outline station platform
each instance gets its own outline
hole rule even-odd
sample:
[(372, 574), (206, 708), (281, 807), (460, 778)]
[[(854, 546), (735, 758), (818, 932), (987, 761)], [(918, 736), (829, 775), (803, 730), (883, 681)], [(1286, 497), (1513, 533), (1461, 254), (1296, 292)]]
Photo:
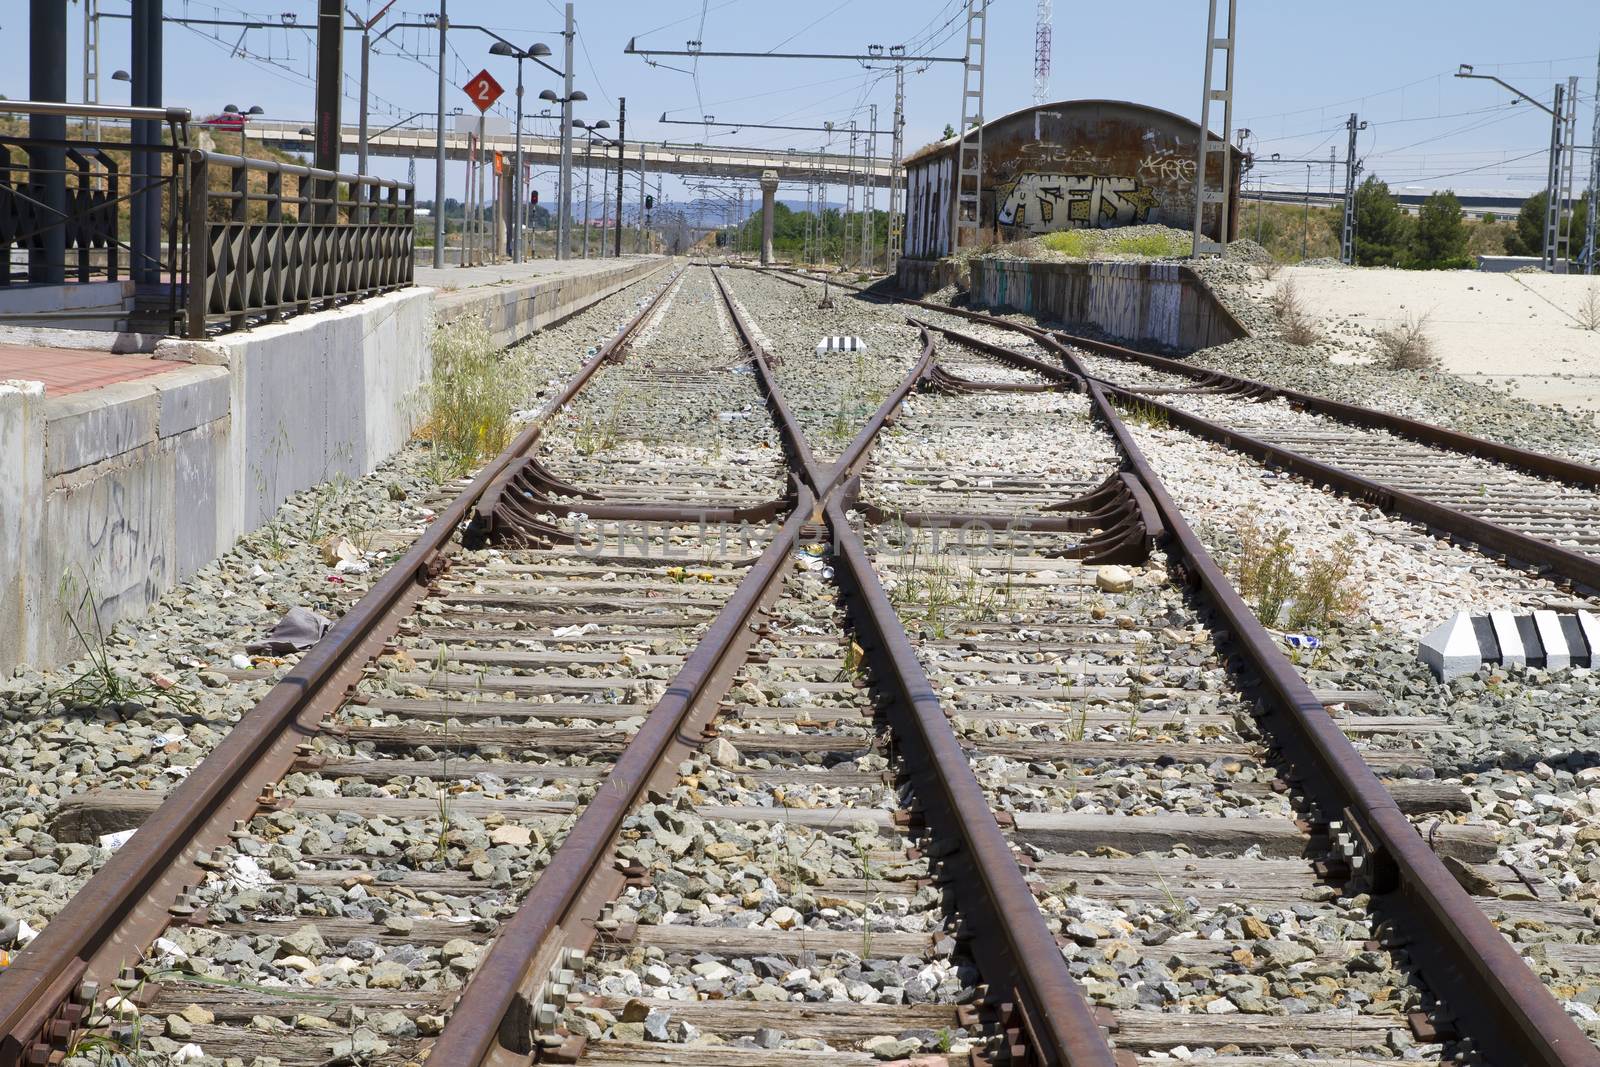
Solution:
[(165, 592), (266, 522), (288, 496), (341, 475), (355, 479), (369, 473), (411, 439), (421, 409), (415, 398), (430, 376), (433, 325), (471, 316), (485, 321), (498, 345), (509, 346), (668, 265), (666, 256), (621, 257), (416, 271), (417, 285), (355, 303), (201, 340), (45, 327), (0, 314), (0, 673), (23, 662), (46, 667), (68, 657), (74, 648), (57, 603), (57, 581), (67, 570), (92, 575), (105, 624), (142, 614)]
[(119, 354), (64, 348), (0, 343), (0, 381), (11, 380), (37, 381), (43, 385), (48, 395), (56, 396), (80, 392), (163, 373), (174, 369), (170, 363), (135, 354)]

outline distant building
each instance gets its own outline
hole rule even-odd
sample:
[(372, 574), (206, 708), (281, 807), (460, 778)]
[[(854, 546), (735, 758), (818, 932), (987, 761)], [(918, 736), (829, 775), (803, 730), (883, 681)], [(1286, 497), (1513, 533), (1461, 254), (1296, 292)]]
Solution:
[[(986, 240), (1001, 242), (1066, 229), (1158, 223), (1186, 230), (1193, 228), (1199, 124), (1167, 111), (1123, 101), (1082, 100), (1051, 103), (1019, 110), (983, 126), (983, 176), (980, 217)], [(935, 259), (950, 254), (957, 139), (952, 136), (906, 158), (907, 208), (903, 255), (910, 258)], [(1232, 147), (1230, 238), (1236, 236), (1239, 183), (1244, 154)], [(1207, 211), (1207, 232), (1216, 240), (1219, 215), (1215, 207)], [(1220, 184), (1220, 157), (1213, 156), (1211, 183)]]

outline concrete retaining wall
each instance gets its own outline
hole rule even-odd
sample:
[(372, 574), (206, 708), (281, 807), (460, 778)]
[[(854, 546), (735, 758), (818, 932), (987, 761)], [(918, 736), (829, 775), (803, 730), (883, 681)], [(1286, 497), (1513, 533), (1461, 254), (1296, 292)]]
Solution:
[(1065, 323), (1087, 323), (1125, 342), (1188, 352), (1248, 336), (1242, 325), (1224, 308), (1206, 284), (1185, 265), (1169, 263), (1057, 263), (979, 257), (971, 261), (970, 305), (975, 308), (1010, 309)]
[(439, 292), (435, 298), (436, 313), (440, 321), (448, 322), (467, 314), (483, 316), (499, 346), (509, 346), (617, 291), (641, 277), (662, 267), (666, 261), (660, 258), (623, 262), (611, 268), (573, 276), (553, 276), (536, 284), (515, 286), (482, 286), (469, 289)]
[(896, 286), (902, 294), (909, 297), (918, 298), (958, 281), (957, 272), (954, 262), (948, 259), (918, 259), (903, 256), (897, 261)]
[(206, 341), (164, 340), (155, 355), (174, 362), (169, 372), (60, 397), (46, 397), (35, 383), (0, 383), (0, 672), (23, 662), (45, 666), (79, 656), (61, 612), (60, 583), (65, 573), (92, 589), (106, 625), (142, 614), (166, 591), (227, 550), (237, 538), (263, 525), (288, 496), (342, 473), (354, 478), (370, 472), (407, 442), (421, 412), (419, 393), (431, 370), (430, 336), (433, 320), (482, 314), (506, 345), (587, 306), (665, 263), (660, 258), (576, 277), (549, 277), (521, 285), (487, 286), (444, 293), (420, 287)]

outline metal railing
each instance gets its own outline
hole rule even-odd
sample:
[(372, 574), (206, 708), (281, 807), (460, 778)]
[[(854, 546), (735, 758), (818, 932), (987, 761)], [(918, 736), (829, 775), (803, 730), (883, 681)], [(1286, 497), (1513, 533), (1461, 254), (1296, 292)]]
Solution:
[[(183, 279), (181, 211), (163, 211), (162, 204), (181, 203), (189, 114), (188, 109), (97, 106), (29, 101), (3, 101), (0, 111), (61, 119), (76, 118), (110, 119), (152, 124), (157, 141), (162, 124), (169, 128), (171, 144), (134, 144), (129, 141), (50, 138), (0, 135), (0, 287), (24, 283), (56, 284), (122, 280), (126, 276), (156, 284), (145, 289), (145, 311), (175, 322)], [(147, 240), (140, 240), (122, 223), (124, 206), (129, 208), (129, 220), (149, 214)]]
[[(137, 284), (134, 315), (144, 324), (193, 338), (368, 297), (413, 284), (414, 190), (408, 183), (199, 150), (189, 145), (188, 109), (97, 106), (27, 101), (0, 101), (0, 113), (168, 124), (171, 143), (42, 138), (0, 135), (0, 287), (26, 282), (56, 284), (132, 278)], [(146, 228), (141, 241), (130, 221)]]
[(189, 174), (188, 213), (189, 250), (186, 331), (190, 337), (204, 336), (207, 322), (241, 329), (251, 317), (273, 322), (287, 315), (368, 297), (413, 284), (414, 190), (408, 183), (254, 159), (194, 151)]

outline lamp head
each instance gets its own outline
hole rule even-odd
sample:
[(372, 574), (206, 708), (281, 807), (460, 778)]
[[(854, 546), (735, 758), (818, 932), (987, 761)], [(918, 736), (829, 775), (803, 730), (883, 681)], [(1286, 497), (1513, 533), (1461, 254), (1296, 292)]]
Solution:
[(514, 47), (502, 41), (497, 41), (489, 47), (489, 53), (493, 55), (509, 57), (516, 57), (519, 53)]
[(112, 80), (114, 80), (131, 83), (131, 75), (125, 70), (120, 69), (113, 72), (111, 76)]
[(254, 115), (259, 115), (264, 114), (264, 109), (258, 105), (252, 105), (245, 114)]
[(545, 43), (537, 42), (532, 45), (528, 51), (528, 55), (537, 58), (549, 57), (552, 53), (551, 49)]
[(552, 102), (559, 102), (560, 98), (553, 90), (547, 89), (542, 91), (538, 95), (539, 99)]
[(575, 90), (569, 99), (574, 102), (581, 102), (586, 101), (589, 99), (586, 94), (581, 90)]
[(610, 124), (608, 120), (603, 119), (593, 125), (592, 129), (606, 129), (610, 128)]
[(223, 109), (223, 113), (228, 114), (239, 114), (240, 110), (237, 105), (229, 103)]
[(1472, 65), (1463, 63), (1459, 65), (1457, 76), (1468, 76), (1472, 74), (1475, 68)]

